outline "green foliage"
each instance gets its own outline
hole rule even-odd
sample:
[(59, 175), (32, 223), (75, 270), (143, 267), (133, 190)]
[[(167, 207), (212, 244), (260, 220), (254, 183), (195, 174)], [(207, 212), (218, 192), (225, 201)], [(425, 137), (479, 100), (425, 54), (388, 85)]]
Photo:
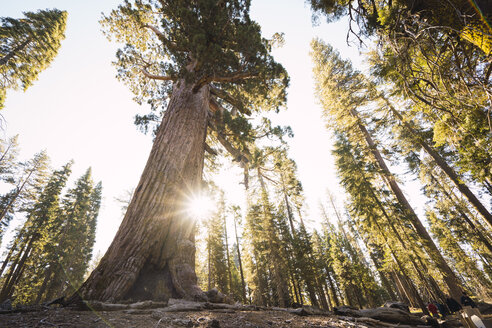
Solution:
[[(228, 93), (229, 97), (219, 100), (220, 104), (230, 111), (232, 105), (242, 113), (278, 109), (285, 103), (288, 78), (287, 74), (281, 65), (275, 62), (270, 54), (272, 43), (268, 40), (261, 37), (259, 25), (249, 18), (249, 1), (204, 0), (200, 1), (168, 1), (147, 0), (133, 2), (127, 1), (116, 10), (103, 18), (101, 22), (108, 38), (126, 45), (117, 54), (118, 77), (126, 83), (135, 94), (138, 103), (150, 103), (153, 113), (137, 117), (135, 123), (143, 125), (144, 132), (149, 129), (148, 123), (157, 122), (167, 103), (167, 95), (172, 93), (171, 84), (181, 79), (194, 83), (196, 88), (207, 84)], [(160, 76), (166, 76), (166, 80), (157, 81), (146, 77), (145, 72)]]
[(0, 294), (0, 299), (5, 299), (13, 295), (16, 302), (23, 303), (32, 303), (36, 298), (36, 294), (43, 282), (43, 275), (45, 267), (48, 263), (42, 260), (46, 252), (45, 246), (51, 247), (54, 239), (59, 222), (61, 211), (59, 206), (61, 194), (70, 173), (72, 163), (69, 163), (60, 170), (54, 171), (33, 205), (27, 212), (27, 221), (17, 235), (14, 244), (19, 245), (14, 256)]
[(47, 155), (44, 151), (34, 155), (33, 159), (23, 162), (18, 162), (16, 156), (16, 143), (10, 143), (11, 148), (5, 149), (4, 156), (1, 161), (2, 169), (2, 180), (12, 187), (6, 194), (0, 196), (0, 242), (4, 231), (15, 214), (26, 212), (35, 202), (40, 191), (46, 182), (48, 174), (48, 169), (49, 159)]
[(7, 89), (19, 89), (26, 90), (37, 79), (40, 72), (47, 68), (56, 56), (63, 40), (66, 25), (67, 13), (56, 9), (51, 10), (40, 10), (37, 12), (28, 12), (24, 13), (25, 18), (17, 19), (6, 17), (0, 18), (0, 110), (4, 105), (5, 97)]
[(61, 195), (71, 171), (72, 161), (61, 169), (53, 172), (48, 181), (38, 192), (35, 202), (27, 208), (27, 219), (24, 225), (17, 232), (7, 258), (3, 262), (8, 265), (8, 269), (0, 281), (2, 285), (0, 299), (12, 298), (17, 304), (30, 304), (55, 298), (65, 293), (71, 293), (81, 284), (92, 254), (92, 249), (95, 239), (96, 220), (100, 206), (101, 196), (101, 183), (94, 186), (90, 169), (77, 181), (74, 188), (68, 190), (65, 196)]
[(492, 161), (490, 157), (491, 131), (491, 114), (489, 110), (491, 67), (489, 63), (492, 30), (487, 22), (491, 19), (492, 6), (484, 1), (476, 1), (471, 4), (467, 0), (437, 1), (412, 1), (408, 0), (388, 1), (359, 0), (355, 1), (318, 1), (311, 1), (313, 10), (326, 15), (330, 19), (340, 17), (340, 13), (349, 14), (350, 22), (358, 23), (359, 31), (349, 30), (359, 37), (369, 34), (378, 40), (377, 47), (370, 59), (370, 66), (376, 76), (388, 83), (391, 89), (411, 103), (411, 115), (420, 119), (433, 128), (435, 145), (448, 147), (457, 153), (459, 170), (464, 174), (470, 174), (474, 179), (483, 183), (490, 183)]
[(209, 285), (207, 289), (216, 288), (225, 294), (229, 294), (229, 288), (230, 284), (228, 274), (228, 264), (225, 235), (224, 229), (225, 225), (226, 207), (223, 192), (219, 192), (217, 203), (218, 206), (210, 218), (206, 223), (207, 227), (207, 237), (206, 241), (208, 253), (208, 266), (209, 268), (208, 277)]

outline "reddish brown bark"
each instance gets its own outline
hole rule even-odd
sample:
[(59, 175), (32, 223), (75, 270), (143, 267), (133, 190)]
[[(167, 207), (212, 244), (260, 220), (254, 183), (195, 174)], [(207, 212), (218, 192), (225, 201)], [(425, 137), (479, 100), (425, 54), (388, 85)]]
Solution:
[[(162, 121), (145, 168), (122, 223), (111, 245), (98, 266), (79, 290), (78, 294), (84, 299), (107, 301), (126, 299), (140, 300), (144, 299), (165, 300), (171, 297), (193, 299), (205, 297), (203, 292), (199, 289), (195, 272), (195, 264), (194, 221), (186, 211), (187, 198), (201, 188), (209, 101), (209, 90), (207, 85), (193, 93), (193, 85), (180, 80), (175, 83), (169, 105)], [(74, 295), (73, 302), (78, 297)]]

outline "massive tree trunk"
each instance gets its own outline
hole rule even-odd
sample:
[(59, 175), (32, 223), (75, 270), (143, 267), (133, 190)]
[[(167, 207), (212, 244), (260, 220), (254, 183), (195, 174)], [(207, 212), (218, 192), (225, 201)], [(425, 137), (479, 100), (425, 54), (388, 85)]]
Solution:
[[(195, 271), (195, 262), (194, 221), (187, 213), (186, 208), (187, 198), (201, 189), (207, 119), (209, 104), (209, 89), (207, 84), (194, 93), (193, 86), (182, 79), (175, 83), (169, 104), (156, 137), (147, 163), (120, 227), (111, 245), (98, 266), (79, 290), (79, 295), (84, 299), (106, 301), (112, 301), (125, 299), (140, 300), (146, 299), (159, 300), (166, 300), (171, 297), (191, 299), (201, 299), (205, 296), (198, 286)], [(74, 295), (72, 302), (78, 298)]]

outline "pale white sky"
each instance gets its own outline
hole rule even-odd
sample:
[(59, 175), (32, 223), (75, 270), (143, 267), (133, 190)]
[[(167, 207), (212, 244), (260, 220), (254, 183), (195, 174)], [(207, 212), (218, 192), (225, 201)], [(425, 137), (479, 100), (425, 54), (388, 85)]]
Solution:
[[(117, 45), (109, 43), (102, 34), (98, 22), (102, 12), (107, 13), (121, 1), (111, 0), (24, 0), (20, 1), (0, 0), (0, 16), (21, 17), (21, 12), (49, 8), (67, 10), (69, 14), (66, 36), (59, 53), (50, 68), (40, 74), (39, 79), (26, 93), (8, 91), (5, 109), (1, 113), (7, 122), (3, 137), (19, 134), (22, 158), (27, 158), (43, 149), (47, 150), (55, 169), (71, 159), (75, 160), (72, 179), (78, 178), (90, 165), (93, 169), (94, 178), (103, 182), (103, 202), (99, 217), (94, 255), (108, 247), (121, 221), (120, 205), (114, 199), (136, 185), (147, 159), (151, 145), (151, 137), (141, 134), (132, 123), (135, 113), (144, 113), (148, 110), (134, 103), (130, 91), (115, 79), (115, 69), (111, 64), (115, 57)], [(283, 47), (274, 51), (275, 59), (284, 65), (291, 77), (287, 108), (273, 120), (275, 124), (290, 125), (296, 136), (290, 140), (290, 155), (297, 163), (307, 202), (308, 220), (313, 225), (318, 219), (318, 201), (325, 199), (325, 191), (329, 187), (340, 199), (342, 194), (335, 177), (335, 171), (332, 160), (330, 134), (324, 127), (321, 117), (321, 110), (315, 100), (309, 53), (312, 38), (319, 37), (336, 47), (343, 57), (352, 59), (356, 65), (362, 61), (356, 46), (348, 47), (345, 40), (347, 27), (345, 23), (327, 24), (323, 22), (318, 26), (312, 27), (310, 8), (301, 0), (252, 0), (251, 17), (262, 25), (263, 36), (269, 37), (276, 32), (285, 32), (285, 42)], [(235, 182), (230, 175), (223, 175), (218, 181), (236, 203), (241, 196), (240, 175)]]

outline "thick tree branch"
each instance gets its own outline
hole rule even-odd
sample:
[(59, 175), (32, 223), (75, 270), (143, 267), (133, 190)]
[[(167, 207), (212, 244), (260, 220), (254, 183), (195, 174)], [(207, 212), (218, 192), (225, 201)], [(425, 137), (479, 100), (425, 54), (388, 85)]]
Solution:
[(245, 167), (250, 161), (251, 163), (251, 156), (249, 152), (238, 149), (231, 144), (226, 138), (223, 134), (216, 126), (213, 122), (209, 121), (209, 126), (212, 130), (216, 132), (216, 135), (217, 139), (228, 152), (233, 156), (234, 160), (239, 162), (241, 166), (241, 167)]
[(174, 79), (173, 78), (169, 76), (162, 76), (149, 73), (145, 68), (142, 68), (141, 71), (143, 74), (145, 76), (150, 79), (166, 81), (170, 81)]
[(222, 106), (212, 97), (210, 97), (209, 107), (213, 114), (217, 113), (215, 112), (220, 112), (222, 115), (226, 109)]
[(206, 78), (206, 83), (213, 82), (223, 83), (228, 82), (236, 82), (236, 81), (248, 79), (256, 77), (256, 74), (244, 72), (236, 72), (226, 76), (211, 76)]
[(179, 47), (176, 43), (176, 42), (171, 41), (166, 37), (164, 33), (161, 32), (158, 28), (154, 26), (149, 24), (146, 24), (141, 27), (148, 28), (154, 32), (159, 39), (160, 40), (164, 43), (164, 45), (173, 50), (178, 51), (187, 51), (186, 49)]
[(235, 82), (252, 78), (256, 77), (257, 75), (256, 73), (246, 72), (238, 71), (240, 72), (234, 72), (226, 76), (208, 76), (201, 79), (197, 82), (194, 88), (194, 90), (198, 90), (199, 89), (204, 85), (213, 82), (224, 83), (231, 82)]
[(165, 35), (156, 27), (152, 25), (148, 24), (146, 24), (142, 27), (148, 28), (154, 32), (159, 38), (166, 39)]
[(205, 144), (205, 151), (206, 151), (210, 154), (216, 156), (218, 155), (218, 152), (212, 148), (206, 143)]
[(251, 111), (248, 109), (244, 108), (240, 102), (235, 99), (230, 94), (223, 90), (210, 85), (210, 92), (214, 95), (222, 99), (236, 108), (243, 114), (247, 115), (251, 115)]

